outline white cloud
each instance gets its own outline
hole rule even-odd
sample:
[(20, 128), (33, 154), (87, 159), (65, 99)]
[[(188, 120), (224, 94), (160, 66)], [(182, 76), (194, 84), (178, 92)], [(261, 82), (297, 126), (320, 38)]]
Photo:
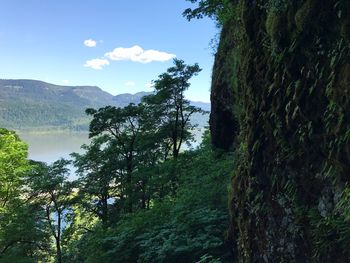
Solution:
[(123, 84), (128, 87), (132, 87), (136, 85), (136, 83), (132, 81), (129, 81)]
[(88, 39), (84, 41), (84, 45), (88, 47), (96, 47), (97, 43), (95, 40), (91, 39)]
[(68, 84), (70, 81), (66, 79), (61, 81), (65, 84)]
[(84, 65), (84, 67), (88, 67), (96, 70), (100, 70), (105, 66), (110, 64), (108, 60), (106, 59), (91, 59), (93, 60), (88, 60)]
[(146, 83), (145, 86), (147, 88), (153, 88), (154, 86), (154, 84), (152, 83)]
[(110, 60), (114, 60), (118, 61), (123, 60), (144, 63), (148, 63), (156, 61), (161, 62), (167, 61), (171, 59), (177, 57), (175, 56), (177, 55), (168, 53), (150, 49), (151, 50), (145, 50), (136, 44), (135, 46), (128, 48), (124, 48), (122, 47), (116, 48), (112, 51), (105, 54), (105, 57), (109, 58)]

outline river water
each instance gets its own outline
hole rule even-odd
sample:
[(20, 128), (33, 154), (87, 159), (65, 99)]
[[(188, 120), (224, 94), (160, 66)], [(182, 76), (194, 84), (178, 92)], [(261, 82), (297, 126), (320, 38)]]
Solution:
[(61, 158), (69, 158), (70, 153), (75, 152), (81, 153), (83, 151), (80, 149), (81, 145), (89, 143), (88, 134), (86, 133), (82, 133), (76, 134), (72, 133), (42, 134), (36, 134), (20, 133), (19, 135), (29, 146), (29, 159), (51, 163)]
[[(29, 154), (28, 158), (32, 160), (44, 162), (50, 164), (57, 160), (61, 158), (71, 159), (70, 154), (74, 152), (82, 153), (81, 145), (89, 143), (88, 133), (55, 133), (45, 134), (23, 133), (19, 133), (20, 138), (28, 144), (29, 148)], [(70, 169), (69, 180), (73, 180), (77, 178), (75, 172), (75, 168), (71, 164), (68, 168)]]

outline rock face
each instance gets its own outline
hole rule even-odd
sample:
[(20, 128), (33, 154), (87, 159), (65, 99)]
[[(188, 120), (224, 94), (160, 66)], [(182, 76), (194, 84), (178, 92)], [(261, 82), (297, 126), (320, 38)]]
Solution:
[(228, 25), (224, 25), (221, 35), (219, 50), (221, 51), (216, 54), (212, 78), (211, 101), (210, 127), (211, 133), (212, 143), (215, 147), (226, 150), (229, 150), (233, 145), (234, 140), (238, 130), (238, 123), (235, 118), (234, 110), (235, 106), (234, 94), (235, 92), (231, 85), (233, 75), (232, 64), (234, 60), (233, 56), (234, 46), (233, 40), (230, 36), (232, 33), (232, 28)]
[(350, 0), (273, 0), (267, 1), (237, 0), (232, 2), (232, 15), (225, 20), (213, 73), (211, 129), (213, 144), (220, 148), (229, 149), (235, 140), (236, 168), (234, 172), (230, 205), (232, 220), (230, 234), (233, 252), (238, 262), (328, 262), (336, 258), (338, 262), (348, 262), (350, 255), (350, 143)]

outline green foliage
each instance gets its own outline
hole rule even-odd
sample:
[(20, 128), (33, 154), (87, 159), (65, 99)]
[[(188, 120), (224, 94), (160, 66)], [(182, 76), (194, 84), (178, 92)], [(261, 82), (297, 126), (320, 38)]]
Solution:
[[(151, 209), (140, 211), (125, 217), (114, 226), (105, 231), (98, 227), (84, 235), (76, 246), (79, 247), (78, 256), (83, 262), (193, 262), (206, 259), (209, 260), (201, 262), (229, 262), (224, 233), (228, 223), (228, 214), (226, 210), (227, 191), (232, 165), (231, 156), (225, 154), (220, 156), (211, 150), (209, 145), (204, 145), (199, 149), (193, 152), (181, 154), (177, 160), (178, 186), (178, 191), (175, 197), (170, 196), (154, 200)], [(168, 176), (169, 171), (163, 170), (159, 177)], [(209, 253), (214, 258), (219, 259), (210, 261)], [(165, 163), (174, 161), (170, 160)]]
[(288, 0), (268, 0), (270, 1), (266, 1), (266, 3), (261, 4), (262, 6), (263, 7), (273, 12), (279, 12), (277, 13), (284, 12), (285, 12), (291, 4), (292, 3)]
[(223, 253), (223, 228), (218, 226), (222, 225), (228, 219), (226, 212), (221, 212), (217, 210), (211, 210), (206, 208), (195, 210), (187, 210), (178, 208), (177, 212), (181, 212), (166, 224), (159, 226), (147, 231), (139, 237), (140, 243), (140, 247), (143, 252), (138, 259), (143, 262), (192, 262), (200, 257), (203, 252), (207, 252), (216, 253), (218, 256)]
[(31, 197), (26, 194), (25, 183), (25, 179), (28, 174), (36, 168), (27, 161), (27, 145), (19, 139), (19, 138), (14, 132), (1, 128), (0, 131), (0, 262), (35, 262), (41, 259), (45, 259), (45, 253), (48, 251), (46, 230), (41, 219), (42, 215), (42, 211), (35, 205), (27, 204)]
[(1, 178), (0, 182), (0, 199), (2, 203), (2, 207), (4, 207), (8, 201), (14, 197), (18, 196), (20, 186), (22, 185), (22, 181), (25, 174), (30, 168), (27, 159), (27, 145), (19, 139), (19, 137), (13, 132), (0, 128), (0, 174)]
[(67, 166), (71, 163), (69, 161), (61, 159), (48, 166), (42, 163), (37, 163), (38, 169), (30, 175), (27, 181), (30, 195), (36, 199), (32, 200), (34, 204), (40, 206), (44, 212), (45, 222), (55, 243), (56, 251), (56, 259), (58, 263), (62, 263), (62, 233), (67, 223), (68, 223), (66, 219), (72, 204), (72, 196), (75, 183), (67, 181), (69, 170)]
[(189, 20), (194, 19), (192, 18), (200, 19), (206, 16), (216, 20), (221, 26), (234, 15), (235, 11), (233, 8), (232, 2), (229, 0), (186, 0), (193, 4), (198, 2), (198, 6), (195, 8), (188, 8), (183, 12), (183, 16), (184, 16)]
[[(7, 207), (3, 209), (0, 233), (0, 258), (13, 261), (17, 252), (16, 260), (55, 262), (208, 262), (229, 261), (229, 256), (226, 250), (224, 233), (229, 219), (226, 209), (227, 186), (232, 168), (231, 156), (212, 151), (207, 136), (198, 150), (183, 152), (182, 147), (184, 143), (190, 144), (193, 139), (193, 131), (196, 126), (190, 122), (194, 115), (206, 113), (185, 99), (184, 94), (190, 85), (189, 80), (201, 71), (197, 64), (187, 65), (181, 60), (175, 59), (173, 65), (155, 81), (155, 93), (146, 97), (139, 105), (130, 104), (122, 109), (111, 106), (97, 109), (88, 108), (86, 112), (92, 119), (89, 127), (91, 144), (81, 146), (85, 153), (72, 155), (79, 179), (72, 182), (67, 180), (71, 162), (63, 159), (57, 161), (50, 165), (32, 161), (30, 165), (26, 158), (27, 148), (14, 133), (0, 130), (6, 135), (0, 143), (6, 153), (1, 156), (0, 169), (3, 178), (1, 194), (5, 205), (8, 199), (13, 203), (26, 199), (21, 208)], [(22, 238), (30, 235), (34, 240), (33, 244)], [(6, 164), (13, 161), (13, 165)]]
[[(114, 185), (117, 185), (118, 198), (115, 201), (115, 205), (125, 212), (131, 212), (135, 209), (141, 208), (145, 208), (149, 202), (149, 195), (146, 191), (147, 178), (138, 172), (140, 168), (154, 165), (160, 159), (159, 144), (154, 138), (153, 127), (154, 121), (150, 121), (144, 106), (131, 104), (123, 108), (107, 107), (98, 110), (91, 109), (87, 109), (87, 113), (94, 117), (90, 125), (90, 137), (96, 137), (103, 140), (104, 145), (98, 145), (99, 151), (103, 149), (106, 161), (106, 165), (99, 164), (92, 166), (84, 161), (80, 162), (80, 167), (84, 166), (88, 169), (95, 169), (100, 179), (105, 180), (108, 173), (107, 186), (113, 180)], [(113, 196), (104, 194), (104, 206), (107, 207), (107, 199)], [(93, 163), (98, 156), (96, 155), (91, 157)], [(91, 150), (95, 149), (90, 147)]]
[(143, 102), (149, 113), (154, 119), (151, 123), (156, 127), (156, 135), (158, 139), (163, 141), (167, 148), (171, 148), (172, 156), (176, 159), (183, 143), (193, 140), (191, 132), (196, 127), (190, 122), (192, 114), (199, 113), (206, 113), (198, 107), (190, 105), (190, 101), (185, 99), (185, 92), (190, 86), (189, 80), (194, 76), (196, 76), (201, 70), (197, 64), (191, 65), (186, 65), (183, 60), (174, 59), (174, 66), (167, 69), (167, 72), (160, 75), (158, 79), (154, 81), (155, 94), (144, 97)]
[[(89, 108), (85, 112), (93, 117), (90, 126), (90, 137), (94, 139), (90, 146), (82, 146), (86, 150), (85, 154), (74, 154), (76, 166), (80, 175), (80, 190), (79, 195), (84, 208), (93, 213), (102, 220), (102, 224), (106, 228), (112, 217), (115, 222), (123, 213), (131, 213), (135, 210), (149, 208), (151, 203), (151, 199), (165, 197), (170, 191), (175, 192), (177, 177), (174, 173), (176, 166), (176, 161), (160, 164), (171, 156), (176, 159), (183, 143), (188, 143), (192, 138), (191, 131), (196, 127), (189, 122), (194, 113), (204, 113), (200, 108), (190, 105), (189, 101), (184, 98), (184, 93), (190, 86), (189, 79), (200, 72), (199, 65), (187, 66), (180, 60), (174, 60), (174, 66), (170, 68), (155, 81), (155, 93), (144, 98), (143, 103), (138, 105), (130, 104), (123, 108), (108, 106), (97, 110)], [(159, 178), (159, 170), (168, 168), (172, 171), (167, 178)]]
[(230, 156), (221, 156), (220, 159), (210, 149), (203, 146), (203, 148), (195, 152), (182, 155), (177, 161), (179, 165), (177, 170), (179, 174), (179, 182), (178, 191), (174, 202), (169, 203), (170, 209), (168, 213), (169, 218), (163, 223), (154, 224), (150, 227), (138, 238), (141, 251), (140, 258), (140, 262), (193, 262), (200, 259), (204, 254), (209, 253), (225, 260), (224, 232), (227, 226), (228, 215), (226, 211), (227, 185), (230, 175), (230, 168), (233, 168)]
[[(87, 114), (91, 115), (90, 135), (93, 139), (90, 145), (83, 145), (84, 154), (72, 154), (79, 178), (77, 182), (79, 189), (76, 197), (70, 224), (65, 231), (63, 259), (69, 259), (73, 262), (192, 262), (212, 256), (225, 260), (230, 257), (225, 252), (224, 233), (228, 220), (228, 214), (226, 210), (227, 186), (232, 163), (228, 155), (219, 156), (211, 150), (207, 136), (200, 149), (192, 152), (180, 152), (183, 143), (189, 143), (192, 138), (191, 132), (195, 126), (190, 123), (191, 115), (205, 113), (199, 108), (191, 105), (184, 97), (184, 92), (190, 87), (189, 80), (200, 71), (199, 65), (186, 66), (182, 60), (174, 60), (174, 66), (170, 68), (155, 81), (155, 93), (144, 98), (142, 104), (136, 105), (131, 104), (123, 108), (118, 108), (110, 106), (98, 109), (86, 109)], [(86, 218), (95, 223), (89, 224)]]
[[(81, 147), (85, 150), (85, 154), (71, 154), (74, 158), (74, 164), (77, 169), (76, 173), (80, 176), (78, 182), (79, 186), (78, 201), (84, 212), (93, 214), (99, 218), (104, 226), (110, 223), (112, 214), (111, 214), (109, 200), (112, 198), (119, 201), (119, 206), (122, 211), (125, 205), (119, 200), (123, 199), (124, 192), (122, 187), (125, 185), (125, 179), (122, 174), (123, 168), (123, 164), (121, 164), (121, 158), (119, 154), (114, 152), (119, 148), (115, 147), (113, 142), (110, 142), (108, 136), (102, 136), (93, 139), (90, 145), (84, 145)], [(112, 216), (117, 217), (117, 213)]]
[(340, 195), (338, 201), (334, 206), (331, 200), (323, 198), (319, 205), (318, 210), (314, 210), (309, 213), (312, 224), (311, 234), (312, 233), (313, 250), (312, 253), (315, 258), (323, 258), (330, 261), (335, 253), (338, 255), (339, 260), (346, 261), (348, 257), (344, 252), (349, 250), (350, 242), (350, 208), (349, 204), (350, 192), (349, 187), (346, 187)]

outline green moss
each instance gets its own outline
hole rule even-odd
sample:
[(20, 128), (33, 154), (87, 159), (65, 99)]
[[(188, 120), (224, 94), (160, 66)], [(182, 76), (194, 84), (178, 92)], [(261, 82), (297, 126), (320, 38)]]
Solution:
[[(336, 256), (342, 259), (350, 257), (350, 250), (343, 249), (350, 243), (350, 239), (341, 240), (340, 235), (327, 235), (321, 231), (338, 232), (337, 223), (347, 226), (337, 213), (333, 199), (328, 197), (336, 196), (338, 189), (342, 189), (345, 182), (349, 182), (350, 166), (349, 141), (350, 105), (350, 47), (344, 39), (349, 29), (345, 21), (345, 17), (339, 18), (338, 12), (346, 13), (342, 8), (334, 9), (334, 0), (318, 0), (289, 1), (286, 10), (268, 8), (253, 4), (247, 0), (238, 0), (237, 5), (239, 18), (224, 28), (231, 32), (223, 37), (222, 43), (233, 43), (230, 49), (221, 50), (221, 59), (225, 59), (213, 69), (220, 73), (220, 78), (225, 85), (220, 87), (222, 92), (234, 90), (233, 106), (240, 108), (234, 111), (239, 122), (239, 132), (235, 145), (245, 145), (235, 151), (236, 160), (240, 160), (235, 166), (230, 205), (232, 221), (231, 230), (232, 246), (238, 262), (327, 262)], [(317, 227), (325, 222), (322, 214), (326, 211), (334, 220), (322, 230)], [(322, 250), (321, 244), (327, 244), (329, 238), (335, 238), (325, 253), (313, 253)], [(221, 103), (214, 97), (212, 103)], [(279, 7), (279, 1), (275, 0), (275, 6)]]
[(344, 39), (349, 42), (350, 42), (350, 16), (348, 19), (344, 20), (344, 21), (341, 25), (341, 34)]
[(342, 94), (342, 95), (349, 96), (350, 96), (350, 64), (348, 63), (341, 67), (341, 68), (339, 72), (339, 88)]
[(273, 43), (276, 43), (281, 37), (285, 28), (284, 27), (283, 23), (283, 19), (282, 15), (275, 12), (270, 11), (267, 16), (266, 22), (265, 24), (267, 33), (271, 38)]
[[(348, 27), (344, 17), (338, 19), (338, 9), (334, 10), (332, 0), (325, 0), (322, 4), (314, 0), (298, 1), (288, 5), (286, 10), (253, 6), (250, 1), (240, 0), (237, 4), (239, 18), (230, 24), (226, 24), (225, 30), (230, 33), (223, 36), (221, 44), (232, 43), (221, 50), (221, 59), (214, 69), (220, 73), (220, 82), (213, 82), (213, 91), (217, 91), (218, 84), (223, 83), (220, 87), (222, 93), (233, 90), (234, 115), (239, 121), (240, 132), (235, 145), (246, 145), (245, 150), (236, 149), (237, 160), (232, 187), (230, 206), (232, 222), (230, 235), (238, 262), (305, 262), (309, 260), (322, 263), (337, 255), (341, 258), (349, 257), (349, 252), (338, 247), (346, 247), (348, 240), (341, 240), (339, 235), (334, 236), (325, 234), (316, 226), (324, 224), (322, 205), (326, 204), (327, 211), (334, 219), (326, 231), (338, 231), (336, 227), (339, 220), (332, 203), (327, 201), (327, 195), (334, 195), (349, 171), (350, 163), (349, 145), (350, 99), (350, 83), (349, 48), (344, 39), (347, 34)], [(332, 236), (336, 239), (325, 253), (313, 253), (324, 249), (319, 244), (326, 244)], [(223, 100), (213, 97), (218, 106)], [(230, 108), (227, 104), (219, 107)]]
[(299, 31), (304, 31), (306, 27), (308, 27), (310, 22), (312, 22), (312, 18), (314, 11), (315, 1), (317, 0), (306, 0), (305, 2), (300, 9), (296, 12), (295, 17), (295, 23)]

